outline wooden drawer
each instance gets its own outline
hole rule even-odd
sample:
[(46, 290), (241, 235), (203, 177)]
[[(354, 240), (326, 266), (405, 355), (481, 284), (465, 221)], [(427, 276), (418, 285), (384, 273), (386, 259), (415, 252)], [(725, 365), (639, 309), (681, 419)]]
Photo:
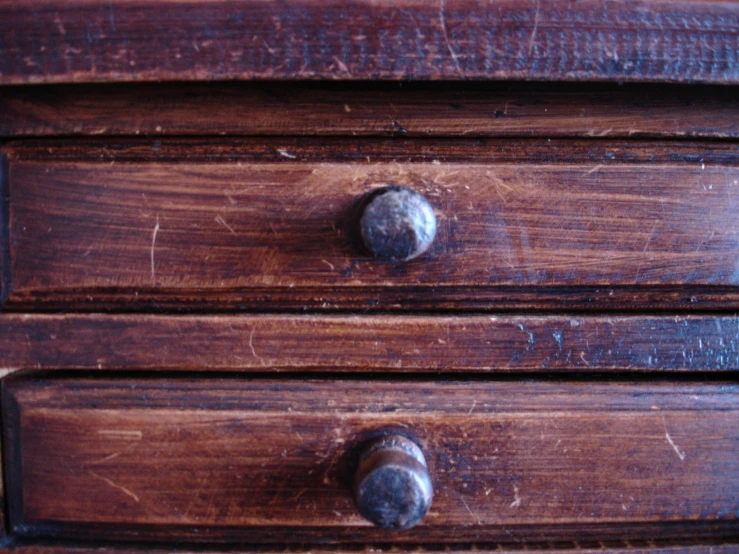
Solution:
[[(392, 140), (282, 139), (126, 141), (110, 139), (102, 142), (30, 141), (9, 146), (10, 286), (8, 305), (15, 308), (83, 304), (89, 309), (159, 305), (237, 309), (256, 307), (361, 308), (621, 307), (731, 307), (737, 300), (739, 241), (734, 200), (739, 189), (738, 147), (731, 143), (546, 140)], [(357, 242), (355, 206), (359, 198), (385, 185), (400, 185), (424, 194), (437, 214), (438, 232), (428, 252), (411, 261), (379, 261), (366, 254)]]
[[(58, 537), (181, 541), (357, 541), (430, 542), (664, 539), (735, 536), (739, 528), (739, 387), (729, 383), (527, 381), (451, 382), (270, 380), (149, 378), (123, 381), (104, 378), (14, 379), (5, 382), (3, 398), (10, 527), (19, 537)], [(435, 493), (426, 518), (414, 529), (393, 532), (373, 527), (358, 514), (350, 493), (359, 450), (370, 440), (391, 432), (411, 437), (423, 447)]]

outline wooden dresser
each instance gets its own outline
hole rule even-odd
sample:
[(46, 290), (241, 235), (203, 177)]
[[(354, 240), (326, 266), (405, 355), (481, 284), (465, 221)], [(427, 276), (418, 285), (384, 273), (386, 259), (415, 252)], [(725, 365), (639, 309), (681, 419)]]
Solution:
[(437, 0), (0, 0), (0, 358), (2, 433), (1, 551), (20, 554), (288, 552), (303, 553), (497, 552), (717, 554), (739, 553), (739, 60), (739, 2), (714, 0)]

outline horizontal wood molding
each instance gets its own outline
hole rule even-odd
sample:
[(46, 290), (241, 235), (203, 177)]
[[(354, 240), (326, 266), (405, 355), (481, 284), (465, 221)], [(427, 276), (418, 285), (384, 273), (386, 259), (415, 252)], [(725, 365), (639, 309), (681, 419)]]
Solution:
[(612, 84), (460, 83), (277, 83), (273, 82), (219, 83), (104, 84), (24, 87), (5, 87), (0, 95), (0, 137), (114, 135), (326, 135), (457, 136), (470, 137), (497, 136), (671, 138), (693, 137), (728, 139), (739, 138), (739, 95), (733, 88), (720, 86), (622, 85)]
[[(30, 380), (6, 382), (3, 398), (10, 490), (10, 523), (14, 533), (25, 537), (248, 542), (283, 540), (288, 529), (292, 540), (360, 542), (389, 540), (398, 543), (524, 540), (534, 542), (621, 537), (638, 539), (691, 538), (710, 532), (725, 538), (736, 534), (739, 505), (739, 388), (733, 383), (607, 383), (555, 381), (450, 383), (366, 381), (142, 379), (138, 380), (96, 379)], [(350, 485), (359, 452), (367, 441), (392, 431), (407, 434), (422, 444), (434, 486), (434, 504), (419, 527), (391, 534), (366, 523), (352, 505)]]
[(0, 366), (5, 374), (22, 369), (85, 369), (220, 371), (453, 372), (505, 373), (510, 372), (732, 372), (739, 369), (739, 318), (712, 316), (665, 317), (645, 316), (560, 316), (510, 315), (453, 317), (441, 316), (331, 316), (287, 315), (228, 316), (224, 315), (43, 315), (1, 314), (0, 319)]
[(0, 84), (108, 81), (251, 79), (481, 79), (584, 80), (739, 83), (739, 9), (735, 2), (702, 0), (617, 2), (548, 0), (504, 0), (490, 4), (467, 0), (423, 2), (417, 0), (367, 1), (304, 0), (287, 3), (257, 0), (191, 2), (184, 0), (148, 3), (125, 0), (4, 0), (0, 5)]
[[(630, 541), (594, 542), (578, 541), (576, 546), (568, 547), (561, 544), (543, 550), (534, 546), (530, 549), (521, 546), (511, 547), (500, 545), (472, 545), (468, 548), (456, 548), (450, 545), (435, 549), (428, 546), (420, 547), (407, 547), (395, 546), (394, 550), (400, 554), (411, 551), (428, 553), (441, 552), (448, 554), (632, 554), (735, 554), (739, 545), (731, 543), (717, 544), (698, 544), (660, 546), (658, 541)], [(146, 546), (126, 545), (104, 546), (97, 543), (89, 546), (67, 545), (58, 542), (54, 545), (46, 544), (34, 544), (27, 541), (17, 541), (6, 546), (4, 550), (10, 554), (194, 554), (253, 554), (257, 552), (261, 554), (374, 554), (387, 545), (348, 548), (344, 546), (320, 545), (302, 549), (298, 547), (260, 546), (220, 549), (209, 549), (200, 547), (194, 550), (186, 547), (172, 548), (161, 546)]]
[(420, 162), (515, 163), (530, 162), (553, 163), (670, 163), (739, 165), (739, 143), (734, 141), (642, 140), (612, 140), (604, 136), (599, 139), (496, 138), (434, 137), (422, 138), (322, 137), (191, 137), (61, 138), (29, 139), (7, 142), (2, 146), (11, 163), (19, 161), (57, 162), (70, 161), (123, 162), (178, 162), (182, 163), (277, 162), (284, 164), (306, 162), (350, 162), (361, 166), (381, 162)]

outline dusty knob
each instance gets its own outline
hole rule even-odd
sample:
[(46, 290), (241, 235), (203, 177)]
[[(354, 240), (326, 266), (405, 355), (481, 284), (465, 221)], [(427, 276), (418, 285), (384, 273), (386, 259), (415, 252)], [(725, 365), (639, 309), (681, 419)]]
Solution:
[(354, 485), (355, 502), (361, 514), (368, 520), (381, 528), (401, 530), (411, 528), (420, 522), (430, 507), (433, 495), (432, 486), (425, 459), (421, 450), (414, 442), (402, 436), (388, 436), (377, 440), (368, 445), (361, 454)]
[(364, 206), (359, 225), (362, 240), (366, 248), (378, 258), (402, 260), (409, 260), (426, 252), (433, 242), (436, 233), (437, 223), (433, 208), (422, 194), (403, 187), (389, 186), (373, 192)]

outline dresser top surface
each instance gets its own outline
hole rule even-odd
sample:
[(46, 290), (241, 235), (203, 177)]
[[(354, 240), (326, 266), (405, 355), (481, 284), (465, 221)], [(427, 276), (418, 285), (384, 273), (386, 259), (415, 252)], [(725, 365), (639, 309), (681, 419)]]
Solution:
[(415, 0), (355, 0), (349, 3), (330, 0), (298, 0), (287, 2), (268, 0), (207, 1), (175, 0), (164, 2), (80, 0), (4, 0), (0, 2), (0, 84), (183, 80), (192, 81), (269, 79), (410, 80), (501, 80), (655, 82), (739, 84), (739, 2), (705, 0), (629, 2), (542, 0), (480, 2), (472, 0), (441, 0), (432, 3)]

